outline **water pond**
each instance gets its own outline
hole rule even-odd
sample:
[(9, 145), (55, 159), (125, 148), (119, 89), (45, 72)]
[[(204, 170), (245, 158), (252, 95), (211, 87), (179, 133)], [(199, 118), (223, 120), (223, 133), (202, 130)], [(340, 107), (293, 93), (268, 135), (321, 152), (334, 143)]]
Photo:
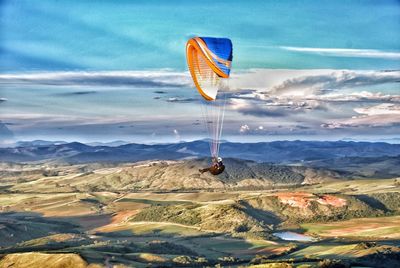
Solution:
[(289, 231), (284, 231), (286, 232), (276, 232), (272, 234), (283, 240), (292, 241), (301, 241), (305, 242), (309, 241), (313, 241), (314, 239), (313, 237), (302, 234), (297, 233)]

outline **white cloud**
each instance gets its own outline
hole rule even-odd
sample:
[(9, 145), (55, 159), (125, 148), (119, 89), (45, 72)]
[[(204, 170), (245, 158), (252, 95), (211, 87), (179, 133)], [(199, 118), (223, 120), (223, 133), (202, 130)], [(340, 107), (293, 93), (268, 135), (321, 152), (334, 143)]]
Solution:
[(353, 92), (345, 94), (346, 93), (330, 93), (317, 96), (315, 96), (316, 101), (317, 100), (331, 102), (400, 102), (400, 95), (396, 95), (384, 94), (381, 92), (377, 92), (361, 91), (359, 92)]
[(390, 103), (383, 103), (375, 106), (359, 108), (355, 108), (354, 111), (360, 114), (364, 114), (369, 116), (380, 115), (400, 115), (400, 105), (398, 105)]
[(176, 139), (176, 140), (181, 141), (181, 137), (179, 131), (176, 129), (174, 129), (173, 132)]
[(311, 99), (307, 99), (295, 97), (285, 97), (277, 96), (273, 97), (267, 94), (263, 94), (257, 97), (255, 92), (255, 97), (251, 99), (247, 97), (243, 98), (239, 95), (230, 100), (228, 107), (233, 110), (245, 115), (250, 115), (258, 117), (280, 117), (291, 116), (297, 114), (302, 113), (313, 110), (325, 110), (326, 108), (324, 103), (318, 100)]
[(342, 70), (329, 73), (316, 75), (308, 75), (290, 78), (274, 86), (271, 91), (272, 93), (281, 95), (300, 96), (304, 96), (318, 94), (322, 94), (342, 89), (356, 88), (364, 86), (382, 85), (388, 83), (397, 83), (400, 79), (400, 71), (392, 71), (388, 72), (376, 71), (357, 71)]
[(239, 130), (240, 133), (246, 133), (250, 131), (250, 127), (246, 124), (244, 125), (242, 125)]
[(130, 122), (132, 119), (127, 116), (121, 116), (115, 115), (107, 117), (90, 116), (72, 115), (61, 115), (41, 113), (15, 113), (13, 114), (3, 114), (2, 116), (3, 120), (8, 121), (12, 121), (17, 123), (21, 123), (28, 124), (29, 122), (32, 124), (37, 124), (41, 123), (46, 124), (71, 124), (75, 125), (90, 124), (104, 124), (119, 123)]
[(167, 102), (176, 103), (186, 103), (199, 101), (199, 99), (193, 98), (189, 98), (175, 97), (171, 97), (166, 100)]
[(299, 47), (281, 46), (280, 48), (284, 50), (305, 53), (316, 54), (325, 56), (346, 57), (372, 58), (378, 58), (383, 59), (396, 60), (400, 59), (400, 52), (395, 52), (378, 50), (374, 49), (354, 49), (332, 48), (321, 48)]
[(191, 80), (189, 74), (186, 72), (175, 72), (159, 70), (153, 71), (104, 71), (88, 72), (82, 71), (60, 72), (47, 72), (27, 73), (5, 74), (0, 74), (0, 84), (14, 84), (19, 85), (23, 84), (38, 85), (62, 85), (85, 86), (124, 86), (147, 87), (157, 88), (161, 87), (181, 87), (191, 85)]
[(329, 74), (338, 70), (330, 69), (308, 69), (304, 70), (288, 69), (251, 69), (244, 72), (237, 71), (232, 73), (229, 83), (231, 90), (235, 90), (250, 89), (260, 91), (268, 91), (273, 87), (280, 84), (286, 80), (296, 77), (300, 77), (314, 75), (320, 75)]
[(330, 129), (362, 127), (378, 127), (393, 126), (400, 125), (400, 104), (383, 103), (378, 105), (367, 107), (359, 108), (355, 108), (354, 111), (361, 115), (359, 115), (351, 118), (331, 121), (332, 122), (322, 124), (321, 127)]
[(332, 129), (347, 128), (366, 127), (365, 128), (377, 127), (381, 127), (398, 126), (400, 123), (400, 114), (391, 114), (389, 115), (384, 115), (362, 116), (356, 116), (352, 118), (348, 119), (332, 121), (333, 122), (325, 123), (321, 124), (321, 127), (326, 128)]

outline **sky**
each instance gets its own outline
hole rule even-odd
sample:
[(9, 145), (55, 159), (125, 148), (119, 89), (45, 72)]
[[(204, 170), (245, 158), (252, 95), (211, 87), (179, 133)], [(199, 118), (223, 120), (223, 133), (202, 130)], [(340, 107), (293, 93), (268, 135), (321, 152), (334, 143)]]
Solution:
[(0, 144), (12, 141), (40, 139), (53, 140), (101, 141), (124, 140), (136, 142), (172, 142), (208, 138), (201, 118), (200, 100), (187, 71), (185, 52), (186, 41), (193, 36), (229, 37), (233, 43), (233, 65), (229, 84), (230, 90), (223, 135), (223, 139), (246, 142), (289, 139), (318, 140), (335, 140), (339, 139), (395, 141), (400, 136), (400, 1), (394, 1), (171, 1), (28, 1), (1, 0), (0, 5)]

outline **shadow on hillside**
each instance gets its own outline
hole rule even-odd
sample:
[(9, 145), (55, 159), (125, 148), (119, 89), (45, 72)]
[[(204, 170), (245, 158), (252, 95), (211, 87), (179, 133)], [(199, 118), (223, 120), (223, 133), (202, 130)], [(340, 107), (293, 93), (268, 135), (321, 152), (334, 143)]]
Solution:
[(357, 196), (355, 197), (364, 202), (370, 206), (376, 209), (382, 210), (382, 211), (386, 212), (390, 211), (383, 203), (375, 198), (372, 197), (368, 195), (362, 194), (364, 195), (355, 195)]
[(3, 228), (0, 228), (0, 247), (4, 248), (14, 246), (19, 243), (26, 241), (59, 233), (78, 233), (77, 225), (66, 221), (60, 221), (55, 218), (49, 217), (43, 217), (42, 214), (34, 212), (24, 212), (10, 211), (6, 212), (0, 213), (0, 224)]
[(110, 224), (112, 221), (112, 215), (110, 214), (98, 214), (96, 215), (83, 215), (79, 216), (63, 217), (54, 217), (54, 220), (55, 219), (62, 222), (69, 222), (74, 224), (78, 227), (77, 228), (75, 228), (81, 232), (87, 232), (94, 229)]
[(262, 221), (264, 224), (277, 226), (283, 222), (279, 217), (272, 212), (259, 209), (255, 208), (247, 203), (243, 201), (239, 203), (244, 207), (245, 212), (249, 215), (254, 218), (258, 221)]
[(29, 212), (10, 211), (0, 213), (0, 253), (9, 252), (20, 243), (35, 239), (42, 238), (56, 234), (63, 234), (67, 233), (72, 234), (83, 234), (87, 231), (111, 223), (111, 215), (107, 214), (97, 215), (89, 215), (66, 217), (44, 217), (43, 214), (35, 212)]

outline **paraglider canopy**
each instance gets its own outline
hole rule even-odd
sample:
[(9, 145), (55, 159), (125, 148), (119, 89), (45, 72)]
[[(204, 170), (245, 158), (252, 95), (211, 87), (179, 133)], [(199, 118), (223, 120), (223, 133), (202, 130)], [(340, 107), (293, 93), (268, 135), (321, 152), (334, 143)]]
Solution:
[(200, 37), (194, 37), (187, 42), (186, 49), (187, 59), (188, 65), (192, 78), (197, 89), (203, 98), (208, 101), (212, 101), (216, 100), (219, 87), (220, 78), (228, 78), (230, 74), (231, 63), (232, 59), (232, 43), (230, 39), (224, 38)]
[(230, 74), (232, 59), (232, 43), (230, 39), (226, 38), (200, 37), (195, 37), (188, 40), (186, 47), (186, 53), (189, 70), (195, 86), (200, 95), (202, 106), (204, 124), (208, 132), (211, 156), (216, 159), (218, 157), (223, 125), (226, 100), (226, 95), (222, 89), (226, 87), (225, 81), (229, 78)]

